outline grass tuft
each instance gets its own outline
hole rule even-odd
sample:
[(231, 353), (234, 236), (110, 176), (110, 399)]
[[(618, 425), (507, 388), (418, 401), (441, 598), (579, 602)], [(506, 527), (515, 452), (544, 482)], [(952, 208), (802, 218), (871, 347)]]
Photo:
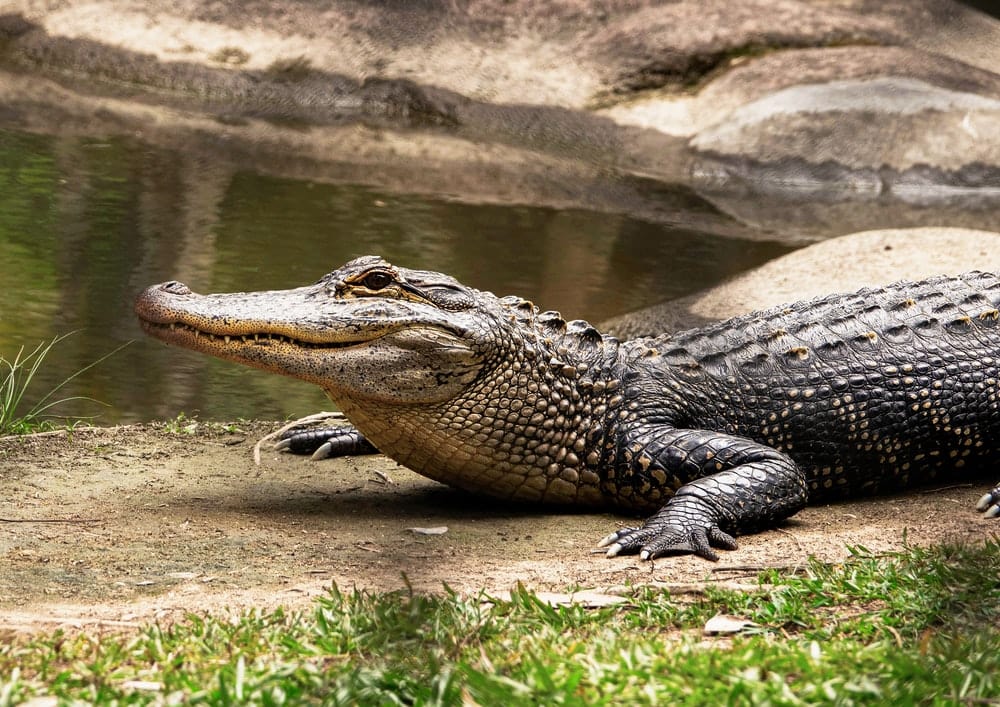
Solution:
[(25, 347), (21, 347), (11, 360), (0, 356), (0, 435), (11, 434), (25, 434), (53, 428), (57, 419), (69, 425), (69, 418), (52, 413), (53, 407), (72, 401), (83, 400), (97, 404), (101, 403), (89, 397), (77, 396), (54, 399), (55, 394), (70, 382), (131, 343), (127, 342), (64, 379), (24, 410), (26, 404), (25, 395), (36, 374), (53, 348), (73, 333), (56, 336), (52, 341), (39, 343), (32, 351), (25, 353)]

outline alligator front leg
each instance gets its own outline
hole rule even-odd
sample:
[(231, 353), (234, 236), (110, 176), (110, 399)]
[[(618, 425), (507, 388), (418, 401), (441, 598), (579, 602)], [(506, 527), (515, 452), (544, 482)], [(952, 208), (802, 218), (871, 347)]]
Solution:
[(311, 454), (313, 460), (342, 456), (353, 456), (379, 453), (373, 444), (359, 431), (352, 425), (341, 425), (339, 426), (287, 431), (275, 446), (275, 450), (285, 450), (297, 454)]
[(666, 479), (690, 480), (678, 487), (666, 504), (640, 527), (622, 529), (604, 538), (598, 545), (607, 548), (607, 556), (637, 552), (643, 561), (668, 554), (692, 553), (713, 561), (719, 557), (712, 548), (735, 549), (737, 545), (732, 535), (772, 526), (806, 506), (808, 494), (804, 474), (787, 455), (748, 439), (709, 431), (666, 428), (658, 431), (644, 431), (641, 437), (626, 443), (631, 455), (624, 479), (616, 476), (617, 484), (627, 483), (634, 488)]
[(1000, 483), (995, 488), (990, 491), (980, 498), (976, 506), (977, 510), (982, 511), (986, 518), (996, 518), (1000, 517)]

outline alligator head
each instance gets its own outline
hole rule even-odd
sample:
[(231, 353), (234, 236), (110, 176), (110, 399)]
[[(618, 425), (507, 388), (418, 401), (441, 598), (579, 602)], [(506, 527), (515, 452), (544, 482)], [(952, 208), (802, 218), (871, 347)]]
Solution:
[[(456, 486), (500, 496), (541, 499), (565, 496), (565, 502), (577, 502), (590, 495), (596, 500), (596, 475), (589, 484), (561, 483), (559, 474), (570, 476), (565, 461), (582, 464), (577, 458), (593, 403), (592, 389), (581, 395), (576, 386), (594, 386), (587, 370), (617, 351), (617, 342), (604, 338), (584, 322), (567, 323), (556, 313), (539, 311), (529, 302), (474, 290), (443, 274), (398, 268), (380, 258), (369, 256), (352, 261), (310, 286), (280, 291), (198, 295), (176, 281), (150, 287), (138, 296), (135, 309), (146, 332), (166, 342), (263, 369), (295, 377), (320, 385), (353, 423), (381, 451), (418, 472)], [(552, 472), (538, 477), (538, 462), (547, 460)]]
[(356, 259), (310, 286), (278, 291), (199, 295), (178, 281), (152, 286), (138, 296), (135, 307), (144, 331), (166, 342), (226, 359), (312, 382), (322, 386), (335, 401), (406, 403), (434, 403), (451, 398), (477, 376), (484, 363), (491, 313), (483, 309), (483, 295), (460, 285), (455, 279), (438, 273), (402, 269), (374, 256)]

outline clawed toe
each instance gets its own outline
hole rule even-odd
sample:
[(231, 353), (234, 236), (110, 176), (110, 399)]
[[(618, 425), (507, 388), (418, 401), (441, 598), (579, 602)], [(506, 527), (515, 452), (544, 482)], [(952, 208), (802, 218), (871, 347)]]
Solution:
[(310, 459), (314, 461), (325, 459), (331, 457), (333, 454), (333, 445), (332, 441), (325, 442), (316, 449), (311, 456)]
[[(620, 543), (615, 542), (615, 543), (608, 545), (605, 553), (606, 557), (612, 558), (617, 556), (621, 553), (624, 548)], [(605, 547), (604, 545), (599, 547)]]
[(646, 561), (673, 554), (694, 554), (707, 560), (718, 561), (719, 555), (711, 548), (716, 547), (732, 551), (738, 547), (734, 537), (716, 527), (685, 529), (677, 527), (663, 527), (657, 528), (646, 525), (641, 528), (625, 528), (603, 537), (597, 547), (606, 548), (606, 557), (637, 553), (640, 560)]
[(378, 451), (355, 427), (346, 426), (290, 430), (283, 435), (280, 441), (275, 444), (275, 450), (286, 451), (298, 454), (310, 454), (313, 461), (332, 457), (373, 454)]
[(638, 529), (633, 527), (627, 527), (611, 533), (603, 538), (597, 543), (597, 547), (607, 547), (619, 541), (631, 533), (633, 533)]
[(617, 542), (619, 536), (619, 532), (615, 532), (606, 536), (600, 540), (597, 544), (597, 548), (602, 548), (607, 547)]
[(998, 487), (987, 493), (980, 498), (976, 505), (976, 509), (984, 513), (984, 517), (989, 518), (995, 518), (1000, 517), (1000, 485)]
[(652, 542), (648, 543), (640, 553), (640, 559), (647, 560), (655, 559), (662, 556), (674, 554), (693, 554), (711, 561), (717, 561), (720, 557), (711, 547), (708, 532), (704, 529), (698, 528), (687, 532), (679, 531), (669, 535), (659, 536)]
[(713, 527), (708, 530), (708, 537), (709, 541), (712, 546), (731, 551), (738, 549), (738, 544), (733, 536), (717, 527)]
[(598, 544), (598, 548), (607, 548), (606, 557), (614, 557), (620, 554), (630, 554), (639, 551), (645, 541), (653, 534), (647, 528), (627, 527), (610, 534), (601, 539)]

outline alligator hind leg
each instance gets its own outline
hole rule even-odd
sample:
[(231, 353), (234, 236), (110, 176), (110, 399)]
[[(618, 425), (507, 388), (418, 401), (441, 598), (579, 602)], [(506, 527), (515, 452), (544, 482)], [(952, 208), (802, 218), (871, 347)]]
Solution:
[(290, 430), (282, 435), (280, 440), (275, 446), (275, 450), (285, 450), (298, 454), (312, 454), (313, 460), (342, 456), (353, 456), (371, 454), (377, 454), (378, 450), (352, 425), (340, 425), (342, 426), (317, 428), (302, 430)]
[(804, 507), (808, 501), (804, 474), (787, 455), (748, 439), (704, 430), (659, 428), (645, 431), (641, 436), (626, 443), (632, 454), (630, 468), (616, 474), (616, 483), (633, 488), (649, 488), (657, 477), (685, 480), (661, 509), (638, 528), (624, 528), (602, 539), (598, 547), (606, 547), (608, 556), (637, 552), (643, 561), (669, 554), (691, 553), (713, 561), (719, 558), (713, 547), (733, 550), (737, 545), (732, 535), (770, 527)]
[(976, 506), (977, 510), (984, 512), (984, 516), (988, 518), (995, 518), (1000, 517), (1000, 485), (997, 486), (980, 498)]

